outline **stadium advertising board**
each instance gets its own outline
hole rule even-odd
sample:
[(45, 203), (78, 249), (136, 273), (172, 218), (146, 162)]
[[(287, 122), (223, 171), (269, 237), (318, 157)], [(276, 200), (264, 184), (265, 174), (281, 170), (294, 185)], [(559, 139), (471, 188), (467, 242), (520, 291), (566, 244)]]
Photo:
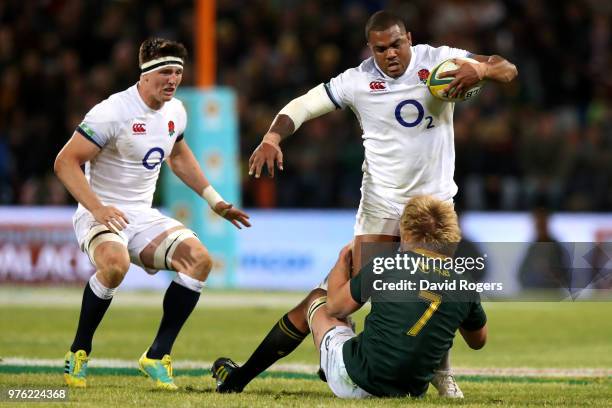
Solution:
[[(232, 283), (222, 280), (212, 280), (208, 286), (285, 290), (307, 290), (318, 284), (325, 276), (336, 260), (339, 249), (351, 239), (354, 214), (350, 211), (251, 211), (253, 227), (240, 232), (237, 242), (236, 274)], [(0, 209), (0, 284), (81, 284), (94, 272), (86, 255), (79, 251), (72, 228), (73, 208), (27, 208), (5, 207)], [(486, 281), (502, 283), (505, 295), (512, 295), (524, 285), (539, 285), (536, 278), (525, 276), (524, 262), (530, 250), (530, 240), (533, 235), (531, 219), (528, 214), (466, 213), (461, 220), (465, 237), (474, 242), (477, 252), (486, 255)], [(564, 251), (575, 271), (582, 271), (582, 275), (573, 277), (574, 284), (584, 289), (594, 279), (602, 277), (602, 272), (610, 269), (610, 253), (609, 242), (612, 235), (612, 215), (558, 214), (551, 218), (551, 234), (564, 244)], [(133, 265), (122, 285), (123, 289), (165, 288), (173, 275), (167, 271), (152, 277)], [(541, 244), (536, 253), (546, 252), (547, 244)], [(591, 243), (606, 242), (604, 246)]]
[[(0, 207), (0, 284), (37, 285), (68, 285), (73, 284), (81, 287), (94, 272), (94, 268), (86, 254), (80, 251), (71, 222), (75, 208), (29, 207)], [(123, 289), (161, 289), (166, 287), (171, 279), (170, 274), (160, 273), (155, 279), (147, 278), (147, 273), (132, 264), (122, 284)]]

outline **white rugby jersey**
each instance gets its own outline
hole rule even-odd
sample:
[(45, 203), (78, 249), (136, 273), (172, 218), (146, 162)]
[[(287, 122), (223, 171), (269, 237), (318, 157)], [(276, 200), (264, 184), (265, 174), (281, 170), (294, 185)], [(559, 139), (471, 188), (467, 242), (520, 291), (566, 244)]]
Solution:
[(85, 165), (85, 173), (90, 186), (104, 204), (120, 205), (126, 207), (151, 206), (158, 176), (162, 162), (169, 156), (175, 143), (183, 138), (183, 133), (186, 127), (187, 117), (183, 104), (176, 97), (165, 103), (160, 110), (154, 110), (145, 105), (135, 85), (126, 90), (112, 95), (92, 108), (78, 127), (77, 131), (101, 149), (98, 155)]
[(471, 54), (467, 51), (445, 46), (437, 48), (426, 45), (411, 46), (412, 57), (408, 67), (403, 75), (395, 79), (388, 76), (380, 70), (372, 57), (362, 62), (358, 67), (349, 69), (329, 81), (325, 86), (329, 96), (339, 109), (348, 106), (353, 110), (361, 125), (365, 157), (363, 165), (362, 197), (372, 193), (397, 203), (404, 204), (413, 196), (424, 194), (432, 195), (442, 200), (451, 199), (458, 191), (453, 179), (455, 155), (454, 148), (453, 114), (454, 104), (436, 99), (430, 94), (425, 83), (428, 75), (439, 62), (449, 58), (465, 57)]

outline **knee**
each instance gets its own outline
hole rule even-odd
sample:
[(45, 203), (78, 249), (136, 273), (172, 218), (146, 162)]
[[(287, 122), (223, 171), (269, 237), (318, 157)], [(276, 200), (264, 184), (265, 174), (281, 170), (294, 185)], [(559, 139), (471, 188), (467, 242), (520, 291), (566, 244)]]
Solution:
[(323, 289), (319, 288), (316, 288), (311, 291), (304, 300), (301, 304), (301, 312), (306, 320), (307, 318), (308, 310), (311, 304), (316, 300), (322, 297), (327, 295), (327, 291)]
[(314, 288), (308, 295), (306, 299), (307, 301), (307, 307), (315, 300), (321, 297), (326, 296), (327, 296), (327, 291), (321, 288)]
[(101, 256), (96, 256), (96, 266), (101, 279), (100, 280), (102, 284), (110, 288), (113, 288), (119, 286), (129, 268), (130, 262), (128, 255), (124, 253), (112, 252), (102, 253)]
[(201, 281), (205, 281), (210, 272), (212, 268), (213, 263), (212, 258), (206, 249), (202, 248), (194, 249), (193, 254), (192, 277)]
[(313, 302), (317, 299), (323, 296), (326, 296), (327, 292), (320, 288), (316, 288), (311, 291), (300, 303), (288, 312), (288, 314), (291, 318), (292, 322), (297, 326), (296, 321), (304, 321), (303, 327), (307, 329), (306, 319), (308, 309)]

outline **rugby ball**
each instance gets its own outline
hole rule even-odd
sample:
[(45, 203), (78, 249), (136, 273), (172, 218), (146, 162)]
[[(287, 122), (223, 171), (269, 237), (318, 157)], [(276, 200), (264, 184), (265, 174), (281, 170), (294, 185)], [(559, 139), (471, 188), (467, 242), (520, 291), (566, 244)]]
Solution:
[[(441, 78), (438, 76), (444, 72), (455, 70), (460, 67), (450, 59), (447, 59), (438, 64), (431, 72), (426, 83), (429, 90), (432, 95), (437, 98), (446, 101), (453, 102), (467, 100), (479, 94), (484, 81), (481, 81), (466, 91), (460, 96), (456, 96), (452, 98), (448, 97), (445, 89), (452, 81), (455, 77), (445, 77)], [(470, 62), (479, 63), (476, 60), (469, 58), (460, 58)]]

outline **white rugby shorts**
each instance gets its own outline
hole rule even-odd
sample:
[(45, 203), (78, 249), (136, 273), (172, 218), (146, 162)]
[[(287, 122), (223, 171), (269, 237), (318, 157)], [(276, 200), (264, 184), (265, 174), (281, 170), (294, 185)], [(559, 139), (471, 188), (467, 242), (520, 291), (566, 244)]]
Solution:
[(349, 376), (346, 370), (343, 357), (343, 344), (350, 339), (355, 337), (355, 333), (350, 327), (344, 326), (336, 326), (328, 331), (322, 339), (320, 346), (320, 366), (325, 374), (328, 386), (337, 397), (347, 399), (360, 399), (372, 396), (368, 392), (362, 389), (353, 382)]
[[(371, 234), (380, 235), (400, 236), (399, 222), (406, 203), (399, 203), (385, 198), (370, 189), (365, 194), (362, 186), (362, 195), (356, 217), (356, 221), (354, 225), (354, 236)], [(453, 203), (452, 197), (446, 202)]]
[[(140, 254), (144, 248), (163, 232), (178, 226), (184, 226), (178, 221), (164, 215), (156, 209), (146, 207), (130, 209), (121, 208), (129, 222), (124, 230), (122, 230), (120, 235), (127, 243), (127, 247), (131, 262), (145, 269), (148, 273), (153, 274), (158, 271), (145, 267), (140, 259)], [(89, 211), (80, 207), (73, 217), (73, 225), (79, 245), (83, 251), (84, 241), (91, 228), (100, 225)]]

